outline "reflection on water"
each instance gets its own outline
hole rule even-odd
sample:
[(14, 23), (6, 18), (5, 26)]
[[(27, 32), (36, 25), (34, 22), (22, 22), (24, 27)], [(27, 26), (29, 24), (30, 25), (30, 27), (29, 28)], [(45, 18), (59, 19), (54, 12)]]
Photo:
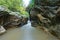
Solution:
[(0, 36), (0, 40), (59, 40), (50, 34), (47, 34), (45, 33), (41, 30), (39, 30), (33, 27), (31, 27), (31, 25), (30, 21), (27, 22), (29, 23), (20, 28), (9, 29), (7, 32), (8, 33), (3, 34), (5, 35)]

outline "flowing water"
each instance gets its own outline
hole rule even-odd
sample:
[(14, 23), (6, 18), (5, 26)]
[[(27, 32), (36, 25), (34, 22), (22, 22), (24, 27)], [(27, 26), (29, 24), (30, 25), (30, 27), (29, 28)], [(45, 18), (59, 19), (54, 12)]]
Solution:
[(58, 40), (58, 39), (50, 34), (46, 33), (41, 30), (35, 29), (37, 28), (32, 27), (30, 22), (27, 22), (29, 23), (19, 28), (12, 28), (8, 30), (7, 31), (6, 33), (0, 36), (0, 40)]

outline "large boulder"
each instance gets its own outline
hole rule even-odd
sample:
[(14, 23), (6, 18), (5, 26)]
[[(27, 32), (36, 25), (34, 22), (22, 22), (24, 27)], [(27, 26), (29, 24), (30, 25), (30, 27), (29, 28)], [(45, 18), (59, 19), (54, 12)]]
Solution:
[(27, 22), (28, 18), (20, 14), (20, 12), (14, 12), (10, 11), (7, 7), (3, 6), (0, 6), (0, 25), (4, 27), (6, 29), (10, 28), (11, 27), (19, 27), (23, 25), (27, 24)]
[[(3, 20), (3, 24), (2, 24), (6, 30), (7, 28), (10, 28), (10, 27), (20, 27), (20, 26), (27, 24), (28, 18), (20, 15), (19, 12), (10, 12), (10, 13), (8, 13), (8, 16), (5, 15), (4, 17), (2, 20)], [(2, 11), (4, 13), (4, 11)], [(5, 20), (5, 19), (7, 19)], [(5, 11), (6, 12), (6, 11)], [(6, 17), (5, 17), (6, 16)], [(2, 17), (1, 17), (2, 18)], [(4, 19), (4, 20), (3, 19)]]
[(6, 6), (1, 5), (0, 8), (0, 34), (5, 33), (8, 28), (15, 27), (20, 27), (26, 24), (27, 24), (28, 18), (23, 15), (22, 15), (18, 12), (13, 12), (9, 10)]

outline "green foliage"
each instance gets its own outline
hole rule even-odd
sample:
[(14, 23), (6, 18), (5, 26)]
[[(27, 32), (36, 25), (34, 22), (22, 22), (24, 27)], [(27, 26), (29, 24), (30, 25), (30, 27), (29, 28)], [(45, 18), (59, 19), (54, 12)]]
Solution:
[(19, 10), (19, 7), (23, 5), (19, 5), (22, 4), (22, 0), (0, 0), (0, 5), (3, 5), (14, 11), (15, 10)]
[(27, 14), (24, 7), (23, 6), (23, 0), (0, 0), (0, 5), (6, 6), (9, 10), (13, 11), (17, 11), (24, 15), (28, 15)]
[(36, 0), (31, 0), (29, 6), (29, 8), (32, 8), (34, 5), (34, 1)]
[(29, 16), (28, 12), (24, 11), (22, 11), (22, 15), (25, 17), (29, 17)]
[(34, 7), (34, 4), (35, 0), (31, 0), (30, 3), (26, 9), (30, 14), (30, 10)]

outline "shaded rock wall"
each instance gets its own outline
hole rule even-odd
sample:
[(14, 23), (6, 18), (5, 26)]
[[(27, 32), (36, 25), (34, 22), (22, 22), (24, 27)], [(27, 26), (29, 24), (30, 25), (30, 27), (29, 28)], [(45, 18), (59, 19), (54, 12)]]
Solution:
[(0, 13), (0, 17), (1, 21), (0, 19), (0, 25), (5, 26), (3, 27), (7, 29), (8, 28), (10, 27), (8, 26), (12, 27), (15, 26), (13, 27), (18, 27), (23, 25), (26, 24), (27, 24), (28, 18), (22, 16), (18, 17), (20, 16), (11, 15), (7, 12), (5, 11), (1, 11)]
[(60, 2), (59, 4), (60, 0), (35, 0), (35, 5), (50, 5), (51, 6), (56, 5), (60, 5)]
[(60, 4), (59, 1), (60, 0), (48, 1), (49, 0), (43, 1), (39, 0), (35, 0), (35, 4), (33, 8), (32, 8), (30, 12), (30, 18), (31, 16), (30, 20), (31, 19), (32, 26), (37, 27), (37, 26), (41, 26), (47, 28), (49, 32), (53, 34), (55, 36), (59, 38), (60, 38), (60, 6), (57, 6)]

